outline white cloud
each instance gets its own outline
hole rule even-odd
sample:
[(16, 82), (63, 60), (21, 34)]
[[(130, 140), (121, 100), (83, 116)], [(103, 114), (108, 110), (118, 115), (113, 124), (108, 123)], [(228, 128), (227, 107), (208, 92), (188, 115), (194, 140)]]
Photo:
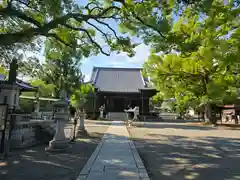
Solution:
[(111, 60), (109, 65), (116, 67), (129, 66), (129, 64), (138, 64), (136, 65), (141, 66), (148, 57), (150, 55), (150, 51), (149, 47), (144, 44), (141, 44), (135, 48), (135, 56), (131, 57), (127, 56), (128, 55), (124, 52), (123, 52), (119, 54), (115, 54)]
[(134, 57), (130, 58), (129, 56), (127, 59), (127, 61), (131, 63), (144, 63), (145, 59), (146, 61), (147, 59), (150, 54), (150, 48), (144, 44), (141, 44), (135, 48), (135, 53), (136, 53)]
[(85, 78), (84, 76), (84, 81), (86, 82), (90, 80), (91, 74), (84, 74)]

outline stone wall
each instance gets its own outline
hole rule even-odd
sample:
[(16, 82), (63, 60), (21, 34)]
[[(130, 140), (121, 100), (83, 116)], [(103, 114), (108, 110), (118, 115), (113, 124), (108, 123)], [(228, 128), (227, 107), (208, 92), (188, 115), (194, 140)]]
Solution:
[[(13, 130), (11, 139), (10, 148), (13, 149), (19, 148), (30, 147), (37, 144), (48, 144), (50, 140), (52, 140), (55, 133), (55, 129), (56, 125), (53, 120), (31, 120), (27, 122), (17, 122)], [(73, 133), (73, 125), (70, 121), (68, 124), (67, 122), (65, 129), (64, 128), (65, 134), (67, 139), (71, 140)], [(6, 138), (8, 137), (8, 133), (7, 131), (5, 136)], [(1, 138), (1, 133), (0, 136)]]
[[(31, 146), (40, 143), (45, 143), (45, 141), (49, 140), (53, 137), (54, 133), (55, 125), (53, 121), (52, 121), (32, 120), (28, 122), (20, 122), (16, 124), (12, 133), (11, 142), (11, 148), (18, 148)], [(43, 136), (42, 140), (38, 135)], [(40, 131), (39, 133), (39, 129), (43, 129), (43, 131)], [(53, 129), (53, 131), (52, 132), (48, 129)], [(46, 138), (46, 133), (47, 135), (50, 138)]]

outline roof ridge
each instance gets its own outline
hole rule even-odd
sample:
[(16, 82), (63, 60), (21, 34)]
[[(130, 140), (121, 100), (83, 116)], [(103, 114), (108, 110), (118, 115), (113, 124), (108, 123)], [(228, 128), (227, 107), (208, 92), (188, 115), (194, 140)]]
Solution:
[(144, 69), (139, 67), (138, 68), (128, 67), (98, 67), (94, 66), (93, 69), (93, 70), (100, 69), (108, 69), (112, 70), (110, 69), (115, 70), (117, 69), (122, 70), (140, 70)]

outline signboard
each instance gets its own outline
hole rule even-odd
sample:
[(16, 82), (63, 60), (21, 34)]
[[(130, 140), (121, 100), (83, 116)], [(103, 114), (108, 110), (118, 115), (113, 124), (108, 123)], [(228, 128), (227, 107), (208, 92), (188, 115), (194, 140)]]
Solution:
[(5, 118), (6, 118), (7, 109), (7, 105), (0, 104), (0, 127), (2, 131), (4, 127)]

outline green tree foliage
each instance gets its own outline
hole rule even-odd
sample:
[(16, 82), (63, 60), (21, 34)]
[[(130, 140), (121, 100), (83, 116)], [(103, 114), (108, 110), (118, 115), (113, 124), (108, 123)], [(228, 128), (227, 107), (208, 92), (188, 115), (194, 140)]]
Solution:
[[(29, 43), (39, 37), (44, 37), (56, 40), (70, 47), (76, 46), (84, 51), (86, 55), (98, 53), (100, 52), (109, 56), (110, 51), (124, 51), (131, 55), (133, 54), (132, 48), (135, 46), (131, 44), (129, 37), (123, 36), (118, 36), (114, 29), (105, 21), (109, 20), (118, 21), (121, 16), (121, 8), (113, 3), (109, 3), (109, 1), (89, 0), (86, 6), (79, 5), (75, 0), (60, 0), (56, 1), (40, 0), (5, 0), (0, 2), (0, 16), (1, 20), (0, 37), (0, 46), (9, 46), (21, 43)], [(105, 50), (96, 39), (98, 34), (107, 46), (109, 47)]]
[[(205, 104), (206, 119), (211, 115), (209, 104), (214, 103), (222, 103), (225, 99), (230, 97), (234, 99), (237, 94), (237, 85), (239, 82), (239, 71), (238, 66), (240, 54), (239, 41), (240, 23), (239, 19), (240, 7), (239, 1), (229, 1), (217, 0), (207, 1), (203, 0), (190, 3), (180, 3), (177, 1), (150, 1), (137, 2), (131, 1), (126, 1), (125, 9), (131, 8), (135, 17), (141, 17), (137, 22), (136, 18), (126, 19), (122, 22), (121, 27), (127, 31), (134, 32), (152, 47), (152, 53), (159, 53), (162, 55), (157, 55), (153, 54), (144, 65), (144, 69), (151, 78), (159, 90), (164, 92), (166, 97), (175, 97), (179, 106), (183, 108)], [(141, 19), (145, 23), (140, 23)]]
[(0, 74), (5, 75), (6, 77), (7, 73), (7, 72), (5, 68), (1, 66), (0, 67)]
[[(47, 84), (42, 80), (36, 79), (35, 81), (34, 79), (30, 81), (30, 84), (33, 86), (38, 88), (39, 97), (52, 97), (54, 93), (55, 85), (53, 84)], [(35, 92), (22, 92), (22, 95), (25, 96), (29, 96), (33, 97), (35, 96)]]
[(80, 87), (80, 86), (83, 82), (84, 78), (83, 75), (80, 70), (82, 52), (81, 50), (77, 51), (77, 49), (67, 47), (60, 43), (55, 41), (47, 40), (45, 44), (45, 54), (46, 60), (44, 65), (43, 72), (44, 72), (41, 77), (44, 81), (50, 83), (54, 83), (56, 86), (56, 94), (59, 94), (60, 90), (63, 89), (69, 94), (73, 93), (74, 90)]
[(41, 64), (38, 59), (31, 58), (27, 63), (22, 62), (21, 65), (20, 72), (26, 75), (30, 75), (34, 78), (40, 79), (47, 84), (54, 84), (55, 86), (54, 93), (55, 97), (59, 97), (61, 89), (63, 89), (68, 93), (66, 94), (71, 94), (75, 89), (80, 87), (83, 82), (84, 77), (80, 70), (81, 60), (83, 56), (82, 51), (75, 48), (71, 48), (66, 46), (59, 42), (54, 40), (45, 40), (45, 61)]
[[(55, 85), (51, 84), (47, 84), (43, 81), (38, 79), (34, 79), (30, 81), (30, 83), (31, 85), (37, 87), (38, 89), (39, 97), (52, 98), (53, 92), (54, 94)], [(20, 101), (20, 106), (23, 111), (28, 113), (32, 112), (34, 105), (34, 100), (32, 100), (21, 98)], [(41, 107), (43, 107), (45, 111), (50, 109), (51, 111), (51, 106), (49, 102), (47, 101), (40, 101)], [(24, 96), (34, 97), (36, 96), (36, 92), (22, 92), (21, 95)]]
[(87, 102), (88, 101), (88, 97), (93, 93), (94, 93), (94, 87), (92, 85), (88, 84), (82, 84), (79, 89), (76, 89), (73, 93), (70, 100), (71, 100), (71, 105), (72, 103), (73, 107), (78, 108), (76, 109), (84, 108), (84, 106)]
[(149, 106), (153, 109), (156, 107), (160, 108), (162, 104), (163, 100), (163, 98), (159, 93), (157, 94), (151, 98), (149, 102)]
[[(13, 45), (7, 45), (1, 46), (0, 44), (0, 64), (4, 67), (8, 69), (9, 69), (9, 65), (11, 62), (13, 58), (17, 58), (20, 63), (23, 58), (23, 56), (28, 55), (27, 58), (26, 56), (27, 61), (32, 61), (30, 60), (36, 57), (34, 55), (38, 53), (42, 47), (42, 41), (39, 39), (32, 42), (21, 43), (17, 43)], [(31, 54), (27, 53), (30, 52), (31, 52)]]
[[(223, 37), (227, 35), (232, 31), (234, 39), (233, 41), (239, 45), (237, 38), (239, 35), (239, 10), (240, 2), (237, 0), (223, 1), (225, 0), (201, 0), (197, 1), (185, 0), (176, 1), (172, 0), (167, 0), (157, 1), (153, 0), (141, 1), (128, 0), (124, 1), (122, 11), (123, 15), (120, 28), (123, 32), (131, 32), (143, 39), (145, 43), (151, 45), (153, 52), (161, 52), (161, 51), (169, 53), (173, 50), (186, 53), (196, 50), (198, 47), (202, 45), (202, 38), (207, 33), (212, 33), (212, 41), (217, 37)], [(129, 14), (132, 16), (123, 16)]]

